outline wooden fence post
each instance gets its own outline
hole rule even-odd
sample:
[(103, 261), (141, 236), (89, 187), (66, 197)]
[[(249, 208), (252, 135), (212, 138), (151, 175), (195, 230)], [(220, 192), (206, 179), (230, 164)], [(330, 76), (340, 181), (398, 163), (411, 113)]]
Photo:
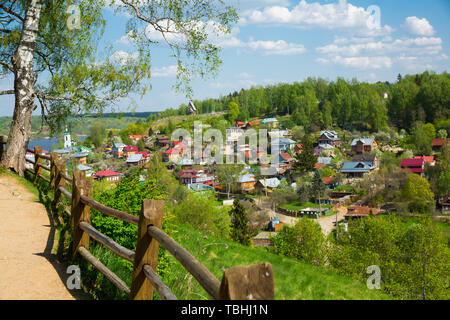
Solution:
[(151, 226), (162, 227), (164, 200), (151, 200), (145, 199), (143, 202), (138, 225), (138, 236), (135, 256), (134, 261), (134, 269), (132, 277), (132, 282), (130, 298), (136, 300), (153, 300), (153, 286), (146, 276), (143, 271), (143, 266), (147, 264), (154, 270), (156, 271), (157, 264), (159, 243), (148, 234), (148, 227)]
[(89, 235), (79, 227), (79, 223), (83, 221), (89, 223), (90, 217), (90, 207), (82, 203), (80, 199), (81, 195), (89, 197), (91, 196), (92, 188), (92, 182), (86, 180), (85, 173), (80, 171), (75, 171), (73, 176), (72, 193), (71, 222), (72, 228), (72, 245), (73, 251), (72, 260), (76, 254), (79, 247), (81, 246), (89, 250)]
[(219, 292), (219, 300), (274, 300), (274, 288), (273, 269), (271, 263), (264, 263), (255, 265), (233, 267), (225, 270), (222, 280)]
[(56, 184), (55, 185), (56, 176), (57, 176), (56, 172), (57, 170), (56, 163), (58, 159), (58, 153), (54, 152), (51, 152), (50, 155), (51, 160), (50, 161), (50, 188), (54, 188)]
[(43, 169), (40, 166), (41, 163), (42, 165), (42, 159), (40, 156), (42, 153), (42, 147), (40, 146), (35, 146), (34, 149), (35, 161), (34, 165), (35, 177), (35, 181), (33, 182), (37, 183), (37, 180), (38, 178), (41, 174)]
[(61, 197), (61, 192), (58, 187), (65, 187), (66, 185), (66, 180), (62, 177), (61, 173), (66, 173), (66, 166), (64, 161), (56, 161), (55, 164), (55, 169), (54, 190), (54, 204), (56, 205), (60, 199)]

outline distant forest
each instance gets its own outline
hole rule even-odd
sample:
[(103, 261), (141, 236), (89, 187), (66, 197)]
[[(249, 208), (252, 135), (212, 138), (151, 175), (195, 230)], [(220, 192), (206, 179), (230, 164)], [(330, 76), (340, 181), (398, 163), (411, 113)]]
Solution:
[[(239, 120), (245, 121), (252, 117), (263, 117), (291, 115), (290, 120), (286, 123), (291, 126), (300, 125), (312, 131), (326, 128), (339, 127), (344, 129), (376, 132), (392, 126), (409, 131), (414, 122), (418, 121), (436, 124), (440, 127), (448, 127), (450, 111), (450, 77), (448, 73), (437, 74), (433, 72), (425, 72), (421, 74), (403, 76), (399, 74), (396, 83), (382, 82), (371, 84), (364, 82), (360, 82), (356, 79), (348, 80), (341, 78), (331, 82), (321, 78), (309, 78), (302, 82), (296, 82), (291, 84), (283, 83), (263, 87), (259, 86), (234, 92), (216, 99), (197, 100), (193, 101), (199, 113), (209, 113), (227, 110), (229, 102), (236, 102), (240, 108)], [(188, 105), (184, 104), (177, 109), (168, 109), (159, 115), (164, 116), (186, 114)]]

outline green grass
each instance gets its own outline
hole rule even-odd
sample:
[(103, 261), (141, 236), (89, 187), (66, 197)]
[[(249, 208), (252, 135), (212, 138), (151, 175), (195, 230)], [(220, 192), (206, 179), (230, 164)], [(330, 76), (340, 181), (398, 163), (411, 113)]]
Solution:
[[(280, 209), (281, 208), (289, 210), (299, 210), (307, 208), (317, 208), (321, 207), (317, 204), (310, 202), (305, 202), (296, 201), (289, 203), (280, 205)], [(323, 204), (320, 206), (323, 208), (331, 208), (331, 205)]]
[[(391, 299), (391, 297), (382, 292), (368, 289), (359, 282), (339, 275), (324, 267), (318, 267), (299, 262), (293, 259), (271, 253), (265, 248), (250, 248), (231, 241), (209, 237), (187, 226), (182, 226), (172, 223), (169, 229), (174, 230), (169, 234), (201, 262), (221, 281), (224, 269), (236, 266), (246, 266), (259, 263), (270, 262), (274, 268), (275, 294), (276, 299), (285, 300), (310, 299)], [(175, 261), (170, 267), (171, 276), (167, 284), (180, 299), (205, 299), (209, 297), (196, 281), (190, 277), (179, 262)]]

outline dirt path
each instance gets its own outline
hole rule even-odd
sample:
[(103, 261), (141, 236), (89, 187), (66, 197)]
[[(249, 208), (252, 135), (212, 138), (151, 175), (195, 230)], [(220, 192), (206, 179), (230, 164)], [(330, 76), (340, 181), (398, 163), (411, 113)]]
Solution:
[[(332, 216), (321, 217), (315, 220), (321, 227), (323, 232), (325, 236), (328, 236), (334, 227), (334, 223), (336, 222), (336, 215), (330, 215)], [(280, 213), (276, 213), (270, 209), (266, 209), (270, 218), (277, 216), (279, 221), (288, 225), (291, 226), (295, 225), (298, 220), (298, 218), (293, 217), (285, 215)], [(338, 221), (342, 220), (347, 212), (347, 207), (338, 207), (337, 219)]]
[(59, 300), (74, 299), (81, 296), (77, 291), (72, 293), (65, 286), (67, 277), (66, 268), (63, 264), (57, 262), (55, 258), (51, 253), (54, 241), (54, 230), (44, 205), (36, 201), (36, 197), (18, 182), (16, 178), (8, 175), (0, 175), (0, 299), (24, 299), (29, 300), (52, 299)]

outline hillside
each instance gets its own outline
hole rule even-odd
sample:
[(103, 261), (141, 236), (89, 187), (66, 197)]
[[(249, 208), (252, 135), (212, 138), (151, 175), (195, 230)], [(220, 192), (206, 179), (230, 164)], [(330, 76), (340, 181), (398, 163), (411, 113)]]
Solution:
[[(380, 291), (367, 289), (365, 285), (353, 280), (339, 275), (327, 269), (299, 262), (295, 260), (267, 252), (266, 248), (249, 248), (234, 242), (207, 236), (189, 227), (171, 223), (168, 228), (174, 230), (168, 233), (204, 264), (220, 280), (223, 274), (223, 270), (235, 266), (270, 262), (274, 268), (275, 288), (275, 295), (277, 300), (288, 300), (311, 299), (317, 300), (330, 299), (360, 299), (364, 300), (391, 299), (393, 298)], [(168, 285), (180, 299), (205, 299), (207, 296), (204, 290), (195, 281), (180, 281), (180, 279), (188, 279), (187, 274), (180, 264), (176, 261), (171, 267), (173, 278)]]

